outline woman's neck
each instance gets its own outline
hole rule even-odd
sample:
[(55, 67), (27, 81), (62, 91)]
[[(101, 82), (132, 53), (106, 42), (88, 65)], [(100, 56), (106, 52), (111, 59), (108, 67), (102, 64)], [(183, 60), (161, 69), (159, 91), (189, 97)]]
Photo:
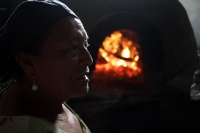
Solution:
[(63, 107), (62, 106), (62, 102), (55, 101), (51, 100), (53, 98), (48, 98), (41, 90), (33, 91), (31, 90), (31, 86), (29, 87), (30, 89), (26, 89), (28, 88), (24, 83), (23, 85), (19, 83), (13, 83), (3, 95), (1, 100), (0, 103), (0, 115), (30, 115), (43, 118), (51, 122), (54, 122), (56, 119), (58, 114), (60, 114), (64, 113)]

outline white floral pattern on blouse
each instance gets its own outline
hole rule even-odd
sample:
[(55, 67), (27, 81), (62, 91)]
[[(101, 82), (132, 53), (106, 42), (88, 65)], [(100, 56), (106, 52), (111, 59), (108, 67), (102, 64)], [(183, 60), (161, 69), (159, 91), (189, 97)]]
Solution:
[(28, 116), (0, 116), (0, 133), (67, 133), (60, 129), (55, 127), (49, 123), (40, 119), (34, 117)]
[[(45, 120), (38, 118), (30, 116), (0, 116), (0, 133), (68, 133), (54, 126), (49, 122)], [(79, 116), (65, 103), (64, 103), (69, 110), (77, 117), (81, 125), (83, 133), (91, 133), (87, 126), (85, 124)]]

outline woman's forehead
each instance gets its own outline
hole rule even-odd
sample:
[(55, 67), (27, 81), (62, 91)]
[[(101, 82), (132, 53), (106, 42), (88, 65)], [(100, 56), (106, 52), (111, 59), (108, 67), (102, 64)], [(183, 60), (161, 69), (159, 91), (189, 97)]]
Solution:
[(57, 22), (50, 28), (48, 32), (49, 32), (50, 36), (48, 37), (46, 41), (44, 41), (43, 45), (49, 47), (52, 45), (52, 49), (54, 47), (56, 48), (57, 46), (69, 44), (73, 42), (80, 42), (81, 44), (83, 43), (87, 43), (88, 36), (80, 20), (79, 20), (75, 18), (66, 18)]
[(69, 30), (69, 31), (74, 28), (81, 29), (85, 30), (84, 29), (83, 25), (79, 19), (72, 17), (67, 17), (65, 18), (64, 18), (58, 21), (52, 25), (49, 29), (50, 32), (59, 32), (59, 30)]
[(49, 28), (48, 32), (52, 35), (55, 35), (59, 37), (64, 37), (77, 36), (77, 37), (81, 35), (82, 36), (86, 39), (88, 38), (88, 36), (83, 26), (83, 25), (79, 19), (72, 17), (66, 17), (68, 18), (64, 18), (58, 21), (53, 25)]

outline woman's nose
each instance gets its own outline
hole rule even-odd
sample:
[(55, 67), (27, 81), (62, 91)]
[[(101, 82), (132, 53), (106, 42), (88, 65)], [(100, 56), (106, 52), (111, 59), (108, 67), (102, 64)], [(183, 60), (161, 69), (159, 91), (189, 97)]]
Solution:
[(90, 53), (86, 48), (81, 56), (85, 59), (82, 60), (84, 60), (84, 64), (87, 64), (85, 65), (90, 66), (93, 62), (93, 61), (92, 57)]
[(93, 62), (93, 59), (89, 51), (87, 50), (88, 56), (88, 60), (87, 58), (88, 61), (89, 66), (88, 64), (89, 67)]

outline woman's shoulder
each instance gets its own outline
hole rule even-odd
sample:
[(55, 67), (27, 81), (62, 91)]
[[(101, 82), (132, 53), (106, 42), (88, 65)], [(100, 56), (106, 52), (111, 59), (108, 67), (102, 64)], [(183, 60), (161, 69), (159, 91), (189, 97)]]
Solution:
[[(44, 119), (32, 116), (28, 115), (30, 116), (0, 116), (0, 133), (68, 133), (58, 126)], [(83, 133), (91, 133), (89, 129), (79, 116), (65, 103), (66, 108), (68, 108), (77, 118), (81, 126)]]
[(91, 133), (89, 129), (85, 123), (83, 121), (79, 115), (75, 113), (75, 112), (68, 104), (64, 102), (63, 104), (67, 107), (65, 108), (67, 108), (76, 116), (80, 123), (83, 133)]
[(34, 117), (30, 116), (0, 116), (0, 133), (67, 133), (62, 130), (54, 126), (50, 123), (46, 121), (39, 118)]

